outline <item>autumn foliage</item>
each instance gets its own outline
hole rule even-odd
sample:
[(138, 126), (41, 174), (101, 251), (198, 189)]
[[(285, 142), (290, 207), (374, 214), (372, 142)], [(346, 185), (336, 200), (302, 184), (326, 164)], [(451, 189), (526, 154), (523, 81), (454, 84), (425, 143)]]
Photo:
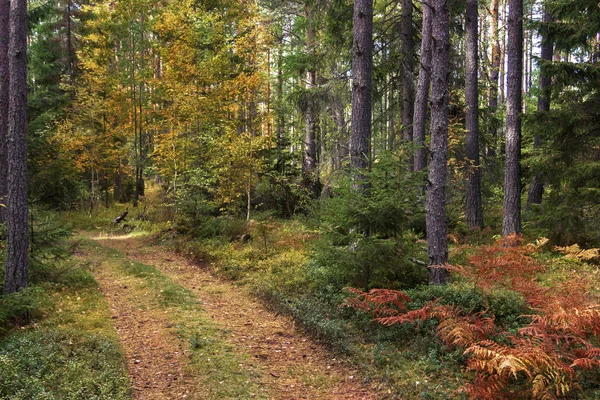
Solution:
[(473, 284), (475, 289), (480, 290), (484, 298), (498, 288), (510, 290), (521, 294), (532, 313), (520, 317), (523, 323), (519, 329), (510, 329), (497, 322), (492, 309), (476, 312), (453, 305), (444, 304), (438, 298), (417, 309), (410, 309), (411, 298), (402, 292), (377, 288), (367, 292), (356, 289), (348, 289), (353, 295), (345, 301), (347, 306), (370, 313), (377, 322), (387, 326), (433, 319), (439, 321), (436, 333), (446, 346), (463, 348), (467, 357), (466, 369), (474, 374), (473, 380), (462, 388), (471, 399), (550, 399), (567, 397), (577, 392), (580, 371), (600, 368), (600, 308), (586, 283), (574, 277), (563, 280), (560, 284), (545, 288), (539, 277), (548, 272), (548, 267), (535, 260), (531, 255), (538, 250), (535, 245), (523, 246), (520, 237), (513, 236), (504, 239), (491, 246), (483, 246), (469, 258), (469, 267), (446, 266), (454, 273), (455, 279), (461, 279)]

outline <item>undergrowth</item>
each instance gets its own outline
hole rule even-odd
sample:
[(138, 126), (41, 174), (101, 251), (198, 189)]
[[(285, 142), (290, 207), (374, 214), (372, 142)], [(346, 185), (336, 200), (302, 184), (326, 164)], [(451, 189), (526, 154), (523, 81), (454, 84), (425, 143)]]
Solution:
[[(599, 378), (600, 356), (600, 306), (590, 287), (593, 281), (574, 276), (546, 287), (537, 278), (548, 271), (547, 267), (530, 255), (538, 250), (535, 246), (523, 246), (519, 237), (509, 237), (490, 246), (483, 246), (469, 258), (469, 265), (465, 267), (447, 266), (458, 279), (480, 294), (481, 301), (473, 303), (447, 299), (443, 290), (429, 301), (414, 308), (414, 299), (405, 292), (383, 289), (373, 289), (368, 292), (350, 288), (352, 295), (344, 303), (352, 308), (365, 311), (383, 326), (423, 323), (431, 320), (436, 326), (437, 335), (448, 349), (459, 349), (466, 358), (466, 370), (474, 374), (472, 381), (461, 388), (472, 399), (546, 399), (570, 397), (585, 388), (586, 394), (595, 398), (600, 392)], [(504, 293), (505, 299), (496, 305), (493, 300), (499, 293)], [(498, 308), (499, 304), (513, 304), (514, 309)]]
[[(118, 400), (131, 398), (130, 382), (125, 369), (124, 358), (115, 333), (110, 322), (110, 315), (99, 288), (86, 266), (70, 258), (69, 232), (55, 214), (33, 209), (33, 223), (31, 227), (30, 286), (20, 292), (0, 296), (0, 399), (113, 399)], [(0, 246), (0, 258), (4, 258), (3, 250)]]

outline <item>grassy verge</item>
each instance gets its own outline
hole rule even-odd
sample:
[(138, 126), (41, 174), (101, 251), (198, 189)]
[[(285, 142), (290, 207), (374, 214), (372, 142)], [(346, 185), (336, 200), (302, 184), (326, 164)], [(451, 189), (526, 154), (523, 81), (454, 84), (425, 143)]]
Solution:
[(203, 393), (203, 398), (219, 399), (230, 398), (240, 399), (249, 398), (261, 398), (261, 392), (257, 382), (258, 375), (252, 368), (245, 355), (236, 354), (236, 348), (227, 342), (229, 332), (214, 325), (203, 310), (202, 306), (190, 291), (179, 285), (150, 265), (128, 259), (119, 251), (103, 247), (91, 240), (85, 240), (83, 248), (98, 267), (102, 268), (129, 288), (127, 298), (136, 307), (149, 312), (154, 310), (167, 320), (178, 337), (187, 344), (191, 353), (189, 373), (198, 378), (201, 384), (197, 389)]
[[(466, 382), (461, 369), (461, 354), (457, 352), (447, 352), (436, 338), (434, 326), (421, 326), (416, 336), (408, 327), (389, 329), (373, 324), (367, 316), (339, 307), (346, 295), (336, 288), (313, 280), (318, 273), (310, 260), (310, 245), (317, 237), (317, 232), (300, 221), (287, 221), (268, 220), (251, 223), (248, 231), (253, 239), (246, 243), (231, 239), (244, 232), (244, 228), (225, 230), (223, 237), (208, 239), (194, 239), (187, 237), (157, 236), (155, 240), (163, 240), (180, 252), (191, 258), (211, 261), (212, 268), (220, 276), (241, 285), (246, 285), (273, 310), (292, 316), (307, 332), (333, 349), (352, 359), (361, 369), (363, 379), (381, 382), (393, 398), (402, 394), (401, 398), (437, 399), (455, 396), (456, 389)], [(245, 225), (234, 221), (232, 225)]]
[(4, 329), (0, 337), (0, 398), (12, 399), (97, 399), (118, 400), (131, 398), (130, 382), (126, 372), (123, 354), (110, 321), (109, 311), (97, 284), (84, 266), (69, 261), (47, 266), (44, 275), (46, 280), (33, 286), (21, 293), (0, 298), (0, 312), (5, 316), (3, 325)]
[[(235, 239), (244, 229), (225, 230), (220, 238), (194, 239), (188, 236), (168, 239), (179, 252), (200, 260), (209, 260), (215, 272), (222, 277), (247, 286), (269, 306), (279, 312), (290, 315), (315, 337), (348, 356), (361, 366), (363, 378), (382, 382), (393, 397), (424, 399), (459, 398), (467, 395), (457, 390), (473, 380), (473, 374), (465, 371), (466, 356), (463, 348), (443, 345), (437, 334), (438, 321), (432, 320), (388, 328), (373, 323), (367, 315), (340, 307), (346, 296), (338, 287), (328, 284), (320, 270), (328, 266), (316, 265), (311, 252), (311, 244), (319, 234), (298, 221), (283, 221), (267, 220), (253, 223), (245, 229), (253, 238), (245, 244)], [(406, 291), (413, 300), (409, 305), (410, 309), (418, 309), (433, 299), (441, 299), (439, 303), (458, 307), (466, 313), (493, 315), (498, 326), (506, 332), (515, 334), (531, 320), (521, 316), (536, 313), (519, 292), (508, 287), (482, 291), (470, 281), (458, 278), (446, 287), (423, 286)], [(545, 247), (532, 253), (532, 257), (548, 267), (534, 279), (543, 287), (554, 288), (574, 279), (589, 283), (597, 282), (599, 268), (584, 262), (558, 254)], [(479, 253), (480, 245), (464, 244), (468, 238), (460, 244), (454, 244), (450, 261), (457, 265), (470, 265), (470, 257)], [(597, 398), (598, 389), (597, 378), (581, 374), (582, 389), (577, 393), (582, 398)], [(484, 232), (475, 237), (475, 243), (493, 243), (491, 232)], [(597, 297), (598, 287), (592, 285), (590, 295)]]

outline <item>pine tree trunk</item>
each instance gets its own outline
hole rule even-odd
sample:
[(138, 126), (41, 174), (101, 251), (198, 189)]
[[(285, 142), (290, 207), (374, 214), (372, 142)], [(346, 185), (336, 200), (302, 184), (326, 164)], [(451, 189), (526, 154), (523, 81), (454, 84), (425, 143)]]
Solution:
[(7, 183), (8, 158), (7, 148), (8, 126), (9, 85), (8, 53), (9, 21), (10, 0), (0, 0), (0, 224), (6, 222)]
[[(311, 95), (306, 109), (305, 118), (305, 136), (303, 166), (303, 170), (305, 185), (310, 191), (315, 199), (320, 196), (320, 184), (317, 171), (317, 149), (316, 142), (317, 120), (317, 108)], [(308, 54), (313, 54), (315, 43), (314, 16), (314, 5), (306, 4), (306, 11), (307, 22), (306, 35), (306, 49)], [(306, 74), (306, 89), (311, 91), (316, 85), (316, 71), (311, 64)]]
[(466, 70), (465, 77), (466, 127), (466, 144), (465, 149), (467, 161), (466, 204), (465, 214), (467, 226), (471, 228), (482, 229), (483, 225), (483, 217), (481, 191), (481, 181), (480, 158), (479, 153), (478, 94), (478, 0), (466, 0)]
[(446, 207), (446, 183), (448, 148), (448, 89), (449, 67), (449, 17), (448, 0), (432, 0), (433, 11), (432, 44), (432, 73), (431, 77), (432, 87), (431, 120), (431, 160), (430, 160), (426, 215), (429, 267), (429, 284), (445, 284), (448, 277), (448, 271), (443, 267), (448, 258), (448, 248), (445, 205)]
[[(359, 171), (369, 168), (369, 148), (371, 133), (372, 102), (371, 98), (372, 78), (372, 63), (373, 41), (372, 37), (373, 19), (373, 5), (372, 0), (356, 0), (354, 4), (354, 11), (353, 15), (354, 25), (353, 32), (354, 38), (352, 58), (352, 128), (350, 149), (351, 165)], [(359, 172), (355, 176), (355, 187), (359, 189), (363, 188), (364, 175)]]
[[(551, 84), (551, 78), (542, 66), (540, 69), (540, 80), (539, 87), (540, 93), (538, 99), (537, 112), (546, 112), (550, 111), (550, 101), (549, 88)], [(528, 193), (527, 208), (532, 204), (541, 204), (544, 188), (542, 177), (536, 174), (532, 179)], [(541, 52), (541, 60), (551, 61), (553, 56), (553, 43), (546, 39), (542, 41)], [(551, 13), (546, 9), (543, 19), (543, 22), (548, 23), (553, 20)], [(540, 136), (536, 135), (534, 139), (534, 148), (539, 149), (542, 144)]]
[(490, 6), (491, 14), (492, 47), (490, 73), (490, 81), (489, 100), (488, 105), (490, 113), (492, 114), (490, 126), (491, 140), (486, 149), (486, 153), (487, 157), (494, 157), (496, 154), (496, 146), (498, 131), (498, 121), (495, 114), (498, 108), (498, 87), (500, 70), (501, 52), (499, 30), (499, 4), (500, 0), (492, 0)]
[(416, 149), (414, 165), (414, 170), (419, 171), (427, 167), (427, 153), (425, 145), (425, 129), (429, 96), (432, 51), (431, 47), (432, 23), (433, 11), (430, 4), (423, 2), (423, 9), (422, 28), (421, 51), (421, 56), (416, 97), (414, 108), (414, 113), (413, 136)]
[(507, 47), (508, 67), (506, 117), (506, 157), (504, 191), (504, 214), (502, 234), (505, 236), (521, 232), (521, 201), (520, 196), (521, 192), (520, 175), (521, 131), (521, 122), (523, 55), (523, 0), (510, 0), (509, 6), (508, 29), (508, 43)]
[[(403, 64), (402, 71), (403, 75), (402, 84), (402, 96), (403, 101), (402, 106), (402, 138), (406, 145), (413, 142), (413, 123), (414, 101), (414, 84), (413, 80), (414, 62), (413, 55), (414, 51), (413, 28), (413, 20), (412, 22), (413, 9), (412, 0), (402, 0), (402, 15), (401, 30), (402, 38), (401, 45)], [(413, 156), (408, 158), (408, 165), (410, 170), (413, 170), (414, 164)]]
[(4, 293), (9, 294), (20, 290), (26, 287), (28, 283), (28, 259), (29, 245), (28, 222), (27, 183), (27, 150), (26, 143), (27, 107), (27, 0), (11, 0), (10, 4), (9, 67), (9, 113), (8, 123), (9, 127), (8, 138), (8, 208), (6, 254), (6, 263)]

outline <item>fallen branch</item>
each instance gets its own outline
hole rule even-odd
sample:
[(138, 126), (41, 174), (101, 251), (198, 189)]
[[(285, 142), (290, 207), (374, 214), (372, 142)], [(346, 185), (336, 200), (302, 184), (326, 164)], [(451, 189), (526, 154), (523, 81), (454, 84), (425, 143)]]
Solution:
[(118, 217), (113, 220), (114, 225), (115, 224), (119, 224), (122, 221), (126, 221), (126, 219), (125, 219), (128, 214), (128, 209), (125, 210), (125, 211), (121, 213)]

